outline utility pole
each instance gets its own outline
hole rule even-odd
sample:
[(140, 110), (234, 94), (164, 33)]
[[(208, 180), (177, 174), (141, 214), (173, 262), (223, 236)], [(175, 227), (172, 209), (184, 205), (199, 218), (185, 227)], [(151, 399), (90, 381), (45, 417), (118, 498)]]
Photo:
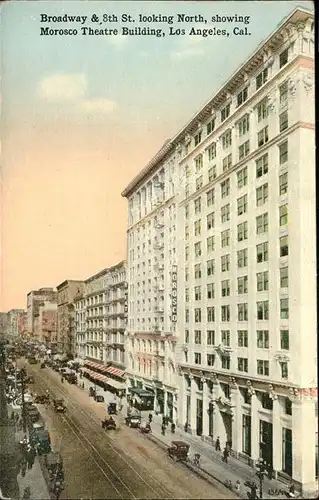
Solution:
[(258, 469), (257, 476), (259, 479), (259, 496), (261, 500), (263, 497), (263, 486), (264, 476), (266, 473), (266, 465), (263, 459), (260, 459), (258, 463), (256, 465), (257, 471)]

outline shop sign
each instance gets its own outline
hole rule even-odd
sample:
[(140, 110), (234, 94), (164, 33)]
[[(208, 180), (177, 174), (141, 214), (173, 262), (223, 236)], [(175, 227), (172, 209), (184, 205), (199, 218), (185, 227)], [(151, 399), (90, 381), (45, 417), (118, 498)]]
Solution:
[(174, 323), (178, 322), (177, 321), (177, 267), (176, 265), (172, 266), (171, 283), (171, 321)]

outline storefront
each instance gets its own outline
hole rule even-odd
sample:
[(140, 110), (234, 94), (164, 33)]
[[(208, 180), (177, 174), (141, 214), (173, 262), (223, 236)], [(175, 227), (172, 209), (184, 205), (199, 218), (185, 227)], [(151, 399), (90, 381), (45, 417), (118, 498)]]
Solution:
[(167, 403), (166, 416), (168, 416), (170, 420), (173, 420), (173, 414), (174, 398), (172, 393), (168, 392), (167, 393)]
[(152, 411), (154, 407), (154, 396), (155, 398), (154, 392), (141, 388), (136, 387), (132, 388), (132, 387), (128, 389), (130, 396), (130, 398), (134, 407), (141, 411)]
[(196, 434), (199, 436), (201, 436), (203, 432), (203, 403), (202, 399), (197, 399), (196, 402)]
[(251, 455), (251, 416), (243, 413), (242, 418), (242, 452), (246, 455), (250, 457)]
[(287, 428), (282, 428), (282, 471), (289, 475), (290, 476), (292, 476), (292, 430)]
[(272, 423), (266, 421), (260, 420), (260, 455), (262, 459), (272, 466), (273, 466), (273, 434)]
[(209, 404), (208, 411), (208, 427), (209, 425), (208, 431), (208, 435), (211, 437), (213, 437), (214, 433), (214, 405), (211, 401)]

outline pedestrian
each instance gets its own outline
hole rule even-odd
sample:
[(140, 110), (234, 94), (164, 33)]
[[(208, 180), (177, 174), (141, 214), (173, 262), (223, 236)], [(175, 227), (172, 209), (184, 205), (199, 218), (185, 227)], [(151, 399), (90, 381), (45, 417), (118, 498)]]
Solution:
[(174, 422), (172, 422), (171, 425), (171, 433), (174, 434), (175, 434), (176, 426)]
[(220, 438), (219, 436), (218, 436), (215, 443), (215, 450), (220, 452), (221, 451)]
[(289, 486), (288, 494), (290, 498), (295, 498), (295, 485), (291, 482)]
[(235, 484), (235, 489), (239, 494), (240, 490), (241, 485), (240, 480), (237, 480)]
[(186, 422), (184, 426), (184, 432), (187, 433), (188, 431), (188, 422)]
[(150, 412), (148, 416), (149, 423), (153, 422), (152, 421), (153, 416), (152, 415)]
[(257, 484), (254, 482), (252, 483), (250, 489), (251, 487), (250, 499), (252, 500), (256, 500), (257, 498)]
[(34, 464), (35, 460), (36, 453), (34, 448), (32, 447), (30, 447), (28, 453), (27, 461), (28, 463), (28, 469), (31, 469)]
[(223, 453), (222, 461), (226, 463), (227, 465), (228, 461), (229, 452), (226, 446), (225, 447)]
[(164, 423), (162, 423), (161, 431), (163, 436), (165, 436), (165, 431), (166, 427)]
[(267, 464), (267, 467), (268, 479), (272, 480), (273, 476), (273, 469), (271, 465), (272, 464)]
[(20, 472), (22, 477), (25, 477), (27, 468), (27, 462), (25, 458), (26, 457), (23, 457), (21, 463), (20, 468)]

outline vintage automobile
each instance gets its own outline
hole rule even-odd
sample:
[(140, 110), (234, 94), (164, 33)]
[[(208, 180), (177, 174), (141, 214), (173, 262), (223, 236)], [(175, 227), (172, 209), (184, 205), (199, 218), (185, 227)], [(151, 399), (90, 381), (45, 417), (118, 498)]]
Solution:
[(34, 439), (36, 448), (39, 455), (46, 454), (52, 451), (51, 446), (51, 441), (49, 433), (46, 429), (44, 429), (36, 432)]
[(43, 361), (40, 366), (41, 370), (42, 369), (46, 367), (46, 365)]
[(136, 415), (132, 414), (134, 415), (127, 415), (125, 418), (125, 423), (128, 427), (133, 428), (139, 428), (141, 423), (141, 417), (140, 415)]
[(112, 417), (108, 418), (110, 419), (104, 419), (106, 420), (102, 421), (102, 428), (106, 430), (116, 430), (116, 423)]
[(68, 383), (69, 382), (71, 384), (77, 384), (77, 377), (75, 373), (66, 373), (64, 376)]
[(36, 395), (34, 401), (35, 403), (40, 404), (45, 404), (50, 402), (50, 398), (49, 395), (45, 395), (47, 394), (43, 395)]
[(143, 422), (140, 426), (140, 432), (143, 434), (147, 434), (151, 433), (151, 426), (149, 422)]
[(66, 408), (64, 404), (64, 403), (63, 399), (54, 399), (53, 402), (53, 406), (55, 411), (57, 412), (61, 412), (61, 413), (65, 412)]
[(114, 415), (112, 414), (116, 415), (117, 413), (117, 407), (116, 403), (109, 403), (109, 404), (107, 408), (108, 414), (110, 415)]
[(95, 397), (96, 393), (95, 389), (92, 387), (90, 387), (89, 390), (89, 396), (91, 397)]
[(190, 446), (190, 445), (185, 442), (181, 441), (172, 441), (170, 446), (167, 451), (169, 456), (175, 461), (187, 461), (188, 459), (188, 454)]
[(37, 408), (33, 406), (29, 406), (31, 407), (26, 407), (25, 411), (26, 411), (28, 422), (29, 420), (30, 424), (37, 422), (40, 418), (40, 414)]
[(44, 463), (51, 477), (51, 475), (55, 475), (59, 470), (63, 470), (63, 460), (61, 454), (56, 452), (51, 452), (46, 455)]
[(39, 440), (39, 435), (41, 438), (41, 432), (46, 430), (45, 428), (45, 424), (41, 421), (37, 421), (39, 422), (32, 423), (29, 427), (29, 436), (30, 444), (33, 446), (37, 444)]
[(99, 403), (104, 403), (105, 401), (104, 396), (100, 395), (95, 395), (94, 400)]

